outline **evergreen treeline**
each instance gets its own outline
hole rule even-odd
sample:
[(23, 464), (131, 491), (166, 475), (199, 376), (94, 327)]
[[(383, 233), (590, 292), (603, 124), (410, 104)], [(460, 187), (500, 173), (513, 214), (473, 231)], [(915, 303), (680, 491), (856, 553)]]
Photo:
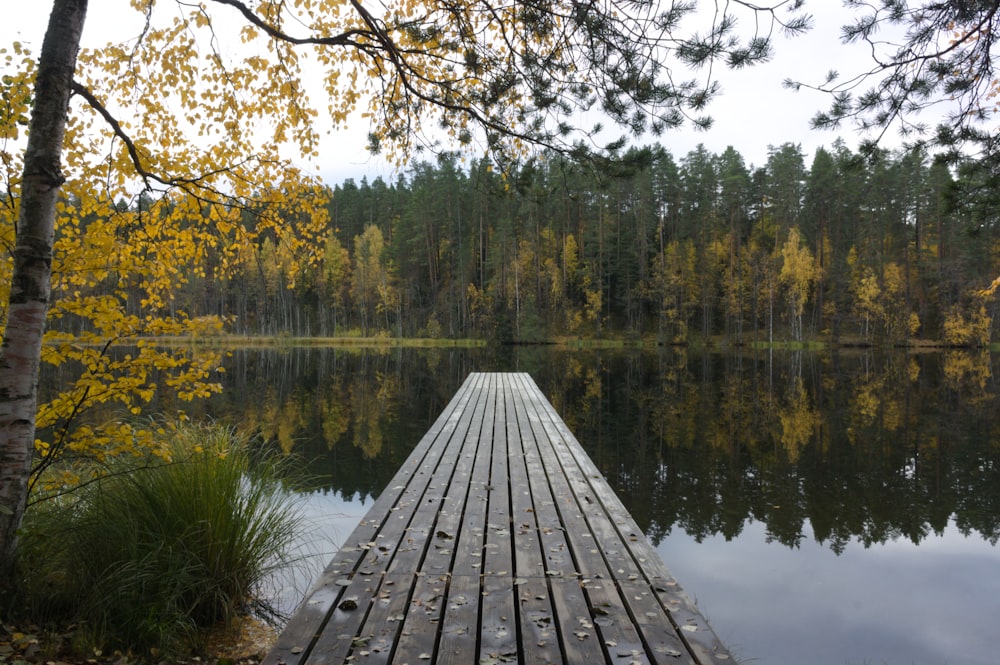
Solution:
[(332, 189), (329, 233), (322, 262), (291, 280), (280, 249), (264, 240), (257, 258), (234, 276), (214, 278), (211, 264), (198, 270), (176, 293), (176, 306), (194, 315), (235, 314), (234, 333), (309, 336), (370, 335), (464, 337), (533, 341), (554, 337), (641, 337), (667, 343), (725, 339), (729, 342), (826, 340), (844, 343), (900, 344), (918, 339), (962, 346), (989, 342), (997, 303), (985, 290), (1000, 270), (993, 221), (960, 194), (975, 185), (924, 152), (880, 153), (864, 158), (837, 140), (831, 149), (818, 149), (809, 167), (799, 145), (789, 143), (770, 150), (765, 166), (752, 168), (733, 147), (717, 155), (700, 146), (678, 160), (661, 146), (631, 152), (625, 162), (596, 173), (560, 158), (538, 159), (502, 176), (484, 160), (465, 170), (453, 155), (411, 165), (394, 183), (348, 180)]

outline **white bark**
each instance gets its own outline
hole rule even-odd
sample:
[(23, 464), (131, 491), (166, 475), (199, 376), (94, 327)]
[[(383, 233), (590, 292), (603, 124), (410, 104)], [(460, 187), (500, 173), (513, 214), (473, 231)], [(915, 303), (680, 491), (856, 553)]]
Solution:
[(62, 147), (77, 55), (88, 4), (87, 0), (55, 0), (40, 55), (26, 150), (14, 255), (14, 262), (5, 331), (0, 352), (0, 589), (10, 584), (11, 564), (18, 530), (26, 507), (29, 476), (34, 452), (38, 378), (41, 346), (51, 293), (52, 252), (59, 187), (64, 180), (60, 170)]

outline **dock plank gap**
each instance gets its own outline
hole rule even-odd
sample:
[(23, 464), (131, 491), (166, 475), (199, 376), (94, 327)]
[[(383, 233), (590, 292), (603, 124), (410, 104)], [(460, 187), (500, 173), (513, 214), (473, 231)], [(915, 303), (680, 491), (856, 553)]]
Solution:
[(732, 663), (730, 654), (667, 568), (592, 461), (530, 376), (524, 373), (472, 373), (346, 541), (279, 636), (262, 665), (337, 665), (350, 663), (490, 665), (509, 663), (546, 665)]

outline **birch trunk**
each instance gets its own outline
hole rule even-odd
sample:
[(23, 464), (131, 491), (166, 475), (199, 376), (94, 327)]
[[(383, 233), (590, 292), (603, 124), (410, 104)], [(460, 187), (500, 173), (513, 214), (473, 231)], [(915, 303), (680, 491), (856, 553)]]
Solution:
[(20, 206), (13, 257), (14, 261), (6, 324), (0, 349), (0, 590), (12, 583), (12, 562), (17, 534), (26, 506), (29, 476), (33, 461), (41, 344), (51, 295), (52, 255), (57, 201), (64, 178), (61, 173), (61, 156), (76, 60), (88, 4), (87, 0), (55, 0), (40, 55), (27, 146), (25, 152)]

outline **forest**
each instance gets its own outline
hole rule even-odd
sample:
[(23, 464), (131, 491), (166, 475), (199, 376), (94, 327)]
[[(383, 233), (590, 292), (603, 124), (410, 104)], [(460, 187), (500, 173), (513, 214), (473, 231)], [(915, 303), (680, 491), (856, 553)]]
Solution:
[[(196, 264), (177, 265), (169, 309), (194, 317), (225, 316), (228, 332), (243, 335), (469, 338), (514, 342), (604, 338), (670, 344), (831, 343), (835, 344), (983, 346), (991, 341), (998, 304), (990, 287), (1000, 268), (994, 216), (978, 172), (919, 150), (856, 153), (840, 140), (816, 151), (809, 164), (798, 143), (772, 147), (763, 166), (750, 165), (734, 147), (715, 155), (702, 146), (680, 157), (660, 145), (631, 150), (618, 161), (584, 167), (561, 156), (543, 155), (502, 172), (485, 159), (468, 163), (452, 153), (409, 164), (392, 182), (349, 179), (328, 189), (327, 228), (316, 230), (317, 242), (325, 243), (319, 259), (306, 264), (273, 233), (256, 231), (256, 252), (233, 259), (207, 247)], [(141, 200), (119, 206), (120, 226), (143, 224)], [(136, 286), (128, 298), (131, 313), (140, 314), (149, 297)], [(73, 317), (64, 317), (55, 327), (72, 333)], [(249, 232), (257, 216), (246, 211), (242, 221)], [(93, 289), (121, 289), (119, 279)]]

